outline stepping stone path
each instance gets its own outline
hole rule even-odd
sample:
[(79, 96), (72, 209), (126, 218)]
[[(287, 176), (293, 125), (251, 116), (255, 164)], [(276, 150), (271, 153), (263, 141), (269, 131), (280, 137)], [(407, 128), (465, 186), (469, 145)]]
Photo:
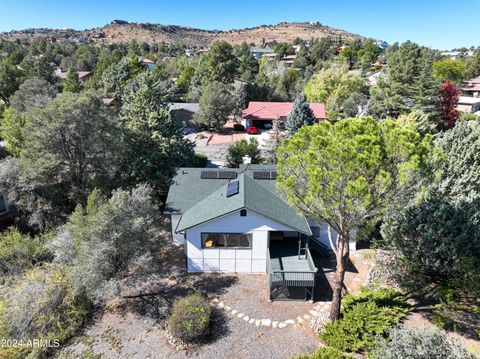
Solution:
[(294, 319), (290, 319), (283, 321), (276, 321), (268, 318), (258, 319), (252, 318), (243, 313), (231, 308), (232, 307), (226, 305), (221, 301), (217, 298), (213, 298), (210, 302), (211, 306), (219, 308), (231, 313), (234, 318), (243, 319), (247, 324), (254, 325), (257, 327), (267, 327), (271, 328), (282, 329), (288, 326), (301, 326), (306, 324), (310, 319), (314, 318), (322, 312), (327, 311), (331, 305), (331, 302), (321, 301), (323, 302), (316, 302), (313, 308), (309, 312), (304, 314), (303, 316), (299, 316)]

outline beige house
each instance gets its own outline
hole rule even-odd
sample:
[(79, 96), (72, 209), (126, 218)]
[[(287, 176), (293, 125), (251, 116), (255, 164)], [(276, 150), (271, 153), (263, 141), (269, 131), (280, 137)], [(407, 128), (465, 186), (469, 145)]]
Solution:
[(458, 101), (457, 110), (463, 112), (474, 114), (480, 114), (480, 98), (478, 97), (460, 96)]

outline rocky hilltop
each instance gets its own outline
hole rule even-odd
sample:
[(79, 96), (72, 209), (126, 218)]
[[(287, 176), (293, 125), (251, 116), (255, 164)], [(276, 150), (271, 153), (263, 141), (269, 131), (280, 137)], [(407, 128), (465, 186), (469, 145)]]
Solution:
[(74, 39), (82, 41), (90, 40), (97, 43), (109, 44), (114, 43), (124, 43), (132, 41), (151, 43), (181, 43), (188, 46), (205, 47), (215, 40), (223, 40), (236, 45), (244, 41), (258, 45), (264, 42), (291, 42), (297, 38), (308, 40), (313, 38), (336, 37), (347, 39), (358, 38), (362, 37), (343, 30), (330, 27), (317, 22), (287, 23), (280, 23), (276, 25), (263, 25), (254, 27), (228, 30), (206, 30), (174, 25), (167, 25), (143, 23), (131, 23), (120, 20), (114, 20), (109, 24), (100, 28), (91, 29), (80, 31), (69, 29), (34, 29), (18, 30), (0, 33), (0, 39), (9, 40), (29, 40), (39, 37), (53, 37), (57, 39)]

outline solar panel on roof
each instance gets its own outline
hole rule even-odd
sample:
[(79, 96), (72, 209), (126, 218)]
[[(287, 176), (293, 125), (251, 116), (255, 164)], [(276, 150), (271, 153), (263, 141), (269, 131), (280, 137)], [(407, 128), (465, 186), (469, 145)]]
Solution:
[(254, 179), (269, 179), (270, 177), (270, 172), (264, 171), (254, 171), (253, 174)]
[(253, 174), (254, 179), (263, 180), (276, 180), (277, 176), (277, 172), (275, 171), (254, 171)]
[(235, 195), (239, 193), (239, 184), (238, 180), (237, 180), (230, 182), (227, 187), (227, 191), (226, 196), (229, 197)]
[(218, 177), (218, 171), (201, 171), (200, 178), (205, 179), (217, 179)]
[(233, 179), (237, 178), (237, 173), (233, 171), (219, 171), (218, 174), (218, 178), (221, 179)]

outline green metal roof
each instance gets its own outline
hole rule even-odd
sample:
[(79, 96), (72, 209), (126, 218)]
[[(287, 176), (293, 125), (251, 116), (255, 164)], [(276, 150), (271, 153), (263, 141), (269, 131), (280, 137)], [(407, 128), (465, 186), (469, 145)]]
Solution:
[(230, 197), (226, 197), (226, 191), (229, 180), (207, 179), (201, 179), (200, 174), (203, 169), (182, 168), (178, 170), (177, 175), (174, 179), (167, 198), (166, 210), (172, 213), (180, 213), (182, 216), (175, 232), (180, 232), (205, 222), (242, 209), (247, 209), (257, 213), (305, 234), (312, 235), (304, 215), (300, 215), (279, 196), (275, 189), (275, 180), (253, 180), (253, 170), (275, 170), (275, 166), (268, 165), (262, 166), (256, 165), (252, 168), (244, 166), (233, 170), (238, 173), (239, 193)]
[(230, 180), (226, 179), (201, 179), (200, 175), (202, 171), (207, 170), (206, 168), (179, 168), (175, 177), (173, 178), (166, 201), (165, 212), (170, 213), (177, 213), (181, 214), (186, 212), (190, 208), (202, 200), (223, 185), (227, 184)]

